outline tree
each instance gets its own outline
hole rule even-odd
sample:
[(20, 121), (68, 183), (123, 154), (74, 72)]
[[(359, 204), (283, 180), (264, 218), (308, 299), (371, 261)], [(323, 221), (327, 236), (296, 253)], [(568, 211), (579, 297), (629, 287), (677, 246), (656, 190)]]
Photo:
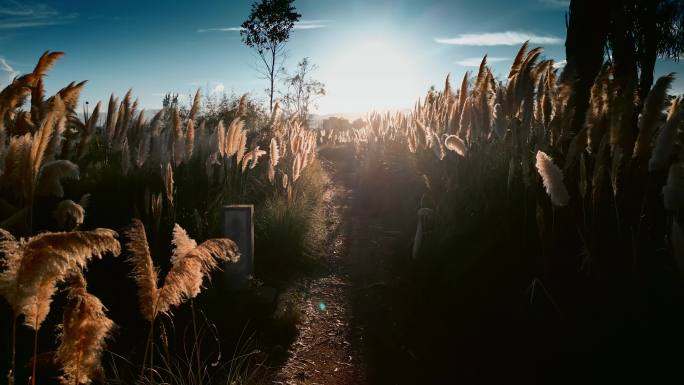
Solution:
[(320, 97), (325, 95), (325, 85), (321, 82), (311, 78), (311, 73), (319, 67), (310, 63), (308, 58), (304, 58), (297, 64), (297, 70), (295, 74), (286, 78), (284, 82), (287, 88), (287, 90), (282, 99), (283, 106), (286, 111), (291, 114), (296, 114), (302, 123), (307, 123), (310, 108), (316, 106), (315, 102)]
[(269, 110), (272, 111), (274, 99), (274, 89), (277, 76), (285, 55), (284, 47), (295, 24), (301, 17), (292, 4), (294, 0), (262, 0), (253, 5), (248, 19), (242, 23), (241, 37), (243, 42), (249, 47), (256, 50), (261, 60), (261, 70), (264, 77), (268, 79), (270, 86), (268, 90), (270, 99)]
[(660, 57), (672, 59), (676, 61), (684, 51), (684, 3), (679, 0), (624, 0), (618, 2), (613, 13), (614, 17), (613, 27), (608, 36), (608, 49), (614, 63), (622, 73), (617, 74), (618, 78), (622, 77), (624, 83), (633, 82), (639, 97), (639, 107), (641, 107), (653, 83), (653, 75), (656, 59)]
[(345, 118), (332, 116), (324, 120), (321, 125), (321, 128), (329, 132), (340, 133), (349, 131), (352, 127), (352, 124)]
[(578, 133), (584, 123), (589, 101), (591, 88), (604, 62), (604, 51), (608, 30), (607, 23), (609, 12), (609, 0), (596, 2), (589, 0), (572, 0), (569, 7), (569, 14), (567, 18), (566, 57), (567, 62), (561, 77), (563, 82), (573, 85), (573, 93), (571, 97), (571, 105), (575, 106), (575, 112), (571, 122), (571, 130)]
[[(591, 87), (607, 56), (613, 70), (613, 74), (619, 94), (627, 96), (635, 93), (638, 97), (631, 122), (635, 123), (644, 101), (653, 83), (653, 75), (656, 59), (662, 57), (678, 60), (684, 49), (684, 3), (679, 0), (606, 0), (602, 1), (582, 0), (571, 0), (567, 25), (566, 52), (567, 64), (562, 76), (562, 81), (573, 85), (572, 103), (575, 107), (575, 113), (572, 120), (572, 130), (576, 132), (583, 126), (589, 100)], [(637, 124), (631, 124), (635, 130)]]
[(359, 130), (365, 127), (366, 126), (366, 122), (362, 119), (360, 118), (356, 118), (351, 124), (354, 129)]

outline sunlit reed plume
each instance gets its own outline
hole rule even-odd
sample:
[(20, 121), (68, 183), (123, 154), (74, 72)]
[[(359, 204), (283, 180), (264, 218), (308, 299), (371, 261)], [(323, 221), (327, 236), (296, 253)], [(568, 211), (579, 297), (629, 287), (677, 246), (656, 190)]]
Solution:
[(56, 351), (55, 358), (61, 366), (63, 374), (60, 378), (62, 385), (90, 384), (93, 380), (104, 381), (104, 370), (101, 364), (101, 356), (106, 346), (105, 342), (114, 327), (114, 322), (107, 317), (105, 313), (106, 309), (98, 298), (87, 292), (85, 279), (81, 273), (77, 271), (68, 277), (67, 282), (68, 295), (63, 317), (63, 321), (59, 328), (60, 332), (58, 336), (59, 345)]
[(538, 151), (536, 157), (536, 167), (540, 176), (542, 177), (544, 187), (553, 204), (557, 206), (566, 206), (569, 200), (569, 194), (563, 182), (563, 174), (559, 167), (554, 164), (552, 159), (545, 153), (541, 151)]

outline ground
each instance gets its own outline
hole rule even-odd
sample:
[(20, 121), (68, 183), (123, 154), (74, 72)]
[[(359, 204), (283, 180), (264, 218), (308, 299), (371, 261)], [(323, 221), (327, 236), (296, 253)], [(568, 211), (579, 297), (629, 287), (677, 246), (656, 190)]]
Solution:
[(387, 273), (385, 267), (386, 257), (399, 232), (377, 222), (385, 216), (369, 215), (360, 196), (358, 182), (358, 164), (347, 148), (344, 152), (321, 157), (322, 164), (329, 177), (327, 203), (329, 233), (325, 253), (326, 273), (318, 277), (305, 279), (298, 284), (296, 290), (301, 299), (302, 317), (298, 325), (298, 336), (290, 347), (287, 361), (277, 374), (275, 384), (352, 384), (379, 383), (376, 379), (383, 365), (376, 360), (377, 350), (390, 354), (400, 348), (398, 338), (393, 338), (392, 324), (384, 324), (389, 314), (388, 299), (384, 294), (388, 288)]

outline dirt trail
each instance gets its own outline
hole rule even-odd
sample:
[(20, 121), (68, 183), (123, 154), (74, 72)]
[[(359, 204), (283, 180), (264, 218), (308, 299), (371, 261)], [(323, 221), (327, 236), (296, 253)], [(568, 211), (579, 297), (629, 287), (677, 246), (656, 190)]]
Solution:
[(382, 167), (369, 177), (388, 187), (366, 191), (359, 184), (360, 164), (356, 161), (352, 147), (341, 147), (320, 154), (322, 165), (329, 177), (327, 202), (328, 232), (326, 255), (327, 274), (305, 280), (297, 289), (303, 304), (303, 316), (298, 328), (299, 335), (290, 347), (288, 359), (277, 375), (275, 383), (297, 385), (301, 384), (348, 385), (412, 383), (406, 369), (415, 366), (416, 358), (410, 347), (406, 347), (399, 320), (403, 307), (402, 284), (398, 283), (392, 269), (392, 258), (398, 250), (409, 249), (403, 242), (401, 235), (407, 233), (398, 217), (408, 216), (398, 208), (390, 172)]
[(350, 230), (357, 221), (353, 217), (353, 208), (354, 191), (351, 183), (353, 170), (346, 164), (335, 164), (328, 160), (323, 160), (323, 165), (330, 178), (326, 199), (328, 235), (326, 250), (326, 259), (327, 271), (322, 276), (305, 280), (297, 290), (302, 299), (303, 307), (303, 316), (298, 327), (299, 334), (289, 350), (289, 357), (279, 372), (274, 383), (279, 384), (350, 384), (361, 385), (366, 383), (366, 370), (363, 357), (363, 333), (353, 320), (353, 294), (355, 290), (351, 278), (353, 266), (350, 262), (349, 255)]

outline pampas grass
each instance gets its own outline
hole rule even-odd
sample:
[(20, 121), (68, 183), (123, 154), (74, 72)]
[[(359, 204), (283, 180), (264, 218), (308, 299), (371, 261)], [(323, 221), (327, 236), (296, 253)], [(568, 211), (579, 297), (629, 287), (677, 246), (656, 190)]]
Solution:
[(126, 232), (128, 240), (127, 245), (131, 252), (128, 262), (133, 266), (132, 276), (138, 286), (138, 294), (141, 312), (150, 325), (145, 351), (141, 375), (144, 373), (153, 334), (155, 319), (159, 313), (170, 314), (172, 306), (180, 306), (185, 300), (195, 298), (201, 291), (203, 279), (212, 271), (219, 268), (219, 262), (235, 262), (240, 258), (237, 246), (231, 239), (209, 239), (198, 246), (196, 242), (188, 236), (186, 231), (177, 224), (174, 225), (172, 243), (174, 247), (171, 257), (172, 268), (165, 277), (163, 286), (158, 287), (158, 274), (151, 257), (144, 226), (137, 218)]
[(237, 160), (241, 160), (243, 158), (246, 151), (247, 145), (247, 136), (246, 132), (242, 131), (239, 134), (237, 141), (237, 144), (235, 156)]
[(670, 73), (658, 79), (648, 95), (644, 104), (644, 108), (639, 123), (639, 133), (634, 147), (633, 156), (635, 158), (648, 156), (650, 149), (653, 134), (655, 130), (663, 109), (665, 108), (665, 99), (669, 88), (674, 80), (674, 73)]
[(240, 117), (233, 119), (228, 129), (226, 136), (226, 144), (227, 148), (225, 152), (227, 156), (231, 156), (236, 154), (239, 151), (241, 139), (242, 133), (243, 135), (244, 121)]
[(71, 200), (63, 200), (58, 205), (53, 214), (59, 229), (65, 231), (73, 230), (83, 224), (85, 216), (85, 208)]
[(194, 148), (195, 134), (195, 130), (193, 120), (188, 120), (187, 125), (186, 131), (185, 152), (185, 160), (189, 160), (192, 156)]
[(466, 153), (466, 147), (465, 142), (455, 135), (449, 135), (444, 139), (445, 147), (451, 151), (456, 152), (459, 156), (465, 157)]
[(99, 258), (108, 253), (116, 255), (120, 254), (120, 245), (118, 241), (116, 232), (106, 229), (96, 229), (92, 231), (84, 231), (57, 233), (45, 233), (11, 244), (3, 245), (3, 253), (7, 255), (14, 254), (10, 259), (21, 263), (10, 264), (13, 268), (5, 270), (0, 276), (0, 291), (14, 309), (15, 313), (24, 315), (25, 325), (35, 330), (39, 329), (49, 310), (49, 305), (56, 288), (57, 283), (62, 282), (69, 272), (75, 269), (83, 269), (91, 258), (95, 257)]
[[(42, 78), (61, 53), (45, 53), (33, 73), (18, 78), (8, 87), (0, 91), (0, 209), (2, 226), (10, 226), (15, 235), (29, 236), (18, 240), (8, 234), (0, 240), (0, 254), (5, 254), (0, 281), (0, 291), (12, 305), (14, 317), (36, 331), (45, 325), (44, 320), (50, 309), (50, 301), (60, 283), (84, 268), (89, 259), (107, 252), (120, 252), (116, 234), (112, 230), (74, 231), (85, 221), (85, 208), (70, 195), (92, 192), (98, 204), (89, 212), (88, 221), (98, 225), (106, 208), (129, 213), (112, 215), (140, 216), (147, 222), (137, 221), (126, 232), (132, 275), (137, 285), (141, 311), (153, 330), (155, 317), (199, 295), (205, 277), (223, 263), (237, 260), (239, 256), (235, 243), (226, 239), (213, 239), (197, 245), (179, 225), (174, 228), (171, 270), (160, 277), (152, 260), (146, 236), (154, 237), (178, 218), (183, 222), (192, 213), (194, 235), (214, 232), (216, 224), (210, 214), (227, 202), (247, 199), (259, 205), (267, 195), (257, 190), (266, 190), (279, 199), (285, 197), (278, 181), (289, 187), (287, 205), (293, 205), (303, 191), (292, 192), (287, 173), (296, 162), (298, 179), (316, 159), (316, 134), (276, 109), (270, 119), (265, 115), (256, 120), (258, 126), (245, 127), (245, 119), (252, 119), (253, 105), (244, 94), (234, 110), (226, 111), (228, 125), (201, 112), (201, 96), (198, 90), (188, 111), (181, 106), (161, 109), (148, 123), (130, 89), (121, 99), (111, 94), (106, 109), (98, 103), (90, 116), (80, 120), (76, 112), (79, 96), (87, 82), (72, 82), (51, 97), (46, 97)], [(65, 347), (72, 342), (69, 322), (84, 311), (83, 306), (89, 299), (82, 277), (69, 278), (69, 305), (60, 342)], [(64, 382), (84, 383), (94, 376), (81, 364), (73, 364), (81, 353), (71, 354), (64, 347), (62, 355), (65, 365)], [(70, 232), (33, 235), (36, 229), (63, 229)], [(30, 112), (18, 110), (29, 94), (31, 98)], [(268, 154), (268, 169), (258, 164), (261, 157)], [(273, 132), (262, 135), (255, 132), (267, 125)], [(207, 195), (188, 194), (188, 186)], [(31, 218), (39, 218), (34, 229)], [(98, 353), (94, 342), (89, 349)], [(273, 185), (263, 183), (268, 178)]]
[(559, 167), (554, 164), (552, 159), (547, 154), (542, 151), (538, 151), (536, 155), (536, 161), (535, 165), (539, 174), (542, 178), (544, 187), (553, 204), (557, 206), (566, 206), (569, 200), (569, 194), (563, 182), (563, 174)]
[(669, 210), (680, 210), (684, 205), (684, 163), (680, 162), (675, 162), (670, 166), (666, 184), (663, 188), (664, 207)]
[(129, 229), (124, 232), (127, 239), (126, 248), (131, 253), (127, 261), (132, 267), (131, 275), (138, 287), (138, 298), (140, 310), (145, 320), (151, 322), (156, 316), (155, 306), (158, 295), (158, 273), (152, 261), (145, 230), (143, 223), (135, 218)]
[(60, 378), (62, 385), (71, 385), (88, 384), (95, 380), (104, 381), (104, 370), (101, 364), (101, 356), (105, 348), (105, 343), (115, 325), (105, 314), (106, 309), (98, 298), (87, 292), (85, 279), (80, 272), (75, 272), (67, 280), (67, 304), (64, 310), (63, 323), (57, 328), (61, 331), (58, 336), (59, 345), (55, 355), (55, 360), (61, 364), (63, 374)]
[(219, 262), (235, 262), (239, 260), (239, 252), (236, 244), (231, 239), (210, 239), (199, 245), (187, 235), (186, 231), (178, 224), (174, 225), (172, 243), (174, 247), (171, 259), (172, 268), (166, 276), (162, 287), (157, 288), (158, 280), (157, 270), (153, 264), (144, 227), (141, 221), (135, 219), (126, 234), (128, 240), (126, 245), (132, 254), (128, 260), (133, 267), (132, 275), (138, 286), (139, 303), (143, 314), (146, 320), (153, 321), (157, 314), (170, 312), (171, 306), (178, 306), (188, 299), (196, 297), (200, 292), (203, 278), (211, 272), (219, 267)]
[(270, 163), (273, 167), (277, 166), (278, 162), (280, 158), (280, 153), (278, 145), (276, 138), (271, 138), (269, 148), (270, 152), (269, 153)]
[(297, 181), (300, 175), (302, 168), (302, 164), (303, 160), (302, 156), (298, 153), (297, 153), (292, 164), (292, 178), (293, 182)]
[(195, 94), (193, 100), (191, 108), (188, 115), (188, 121), (190, 122), (194, 120), (197, 115), (199, 111), (201, 98), (200, 90), (198, 89)]
[(684, 233), (676, 220), (672, 220), (671, 234), (670, 234), (673, 252), (676, 261), (679, 267), (680, 272), (684, 273)]
[(0, 250), (6, 257), (6, 267), (0, 275), (0, 292), (13, 309), (14, 323), (19, 315), (24, 315), (24, 325), (34, 330), (34, 352), (32, 381), (35, 385), (36, 378), (37, 334), (50, 309), (50, 304), (58, 283), (62, 282), (72, 272), (83, 269), (92, 257), (101, 257), (107, 253), (120, 254), (120, 245), (116, 238), (116, 232), (106, 229), (97, 229), (92, 231), (60, 233), (44, 233), (25, 240), (17, 241), (5, 236), (0, 245)]
[(36, 195), (41, 196), (55, 196), (60, 198), (64, 196), (64, 190), (61, 181), (63, 179), (73, 179), (78, 180), (80, 174), (78, 165), (75, 164), (68, 160), (55, 160), (47, 163), (41, 168), (36, 191)]
[(665, 168), (671, 160), (673, 150), (676, 140), (678, 130), (684, 120), (684, 109), (677, 107), (679, 103), (677, 99), (675, 99), (668, 118), (666, 122), (660, 130), (657, 137), (654, 149), (649, 162), (649, 171), (653, 171)]
[(166, 196), (167, 201), (169, 206), (173, 206), (174, 200), (174, 179), (173, 170), (171, 164), (167, 163), (165, 168), (164, 179), (164, 185)]
[[(200, 293), (203, 279), (210, 272), (218, 268), (220, 262), (236, 262), (240, 259), (237, 245), (230, 239), (210, 239), (195, 247), (194, 243), (180, 226), (176, 225), (174, 229), (174, 235), (173, 242), (175, 247), (172, 267), (164, 280), (164, 284), (159, 291), (157, 308), (159, 313), (169, 313), (171, 306), (178, 306), (186, 300), (194, 298)], [(184, 250), (188, 251), (181, 255)]]

